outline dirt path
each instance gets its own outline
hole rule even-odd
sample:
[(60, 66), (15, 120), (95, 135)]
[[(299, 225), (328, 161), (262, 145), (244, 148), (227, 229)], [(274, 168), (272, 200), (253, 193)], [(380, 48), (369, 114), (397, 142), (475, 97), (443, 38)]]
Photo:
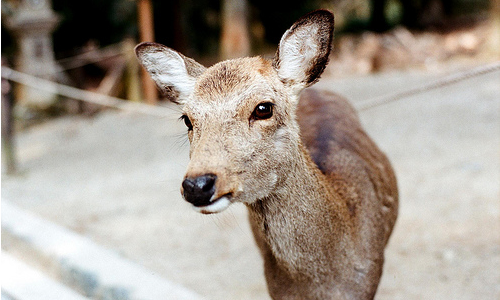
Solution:
[[(17, 141), (19, 163), (22, 173), (14, 177), (2, 176), (2, 198), (92, 238), (97, 243), (113, 249), (160, 275), (182, 284), (209, 299), (268, 299), (262, 271), (262, 263), (248, 225), (244, 205), (234, 205), (222, 214), (211, 216), (197, 215), (181, 198), (178, 191), (187, 160), (188, 143), (183, 135), (184, 125), (177, 121), (178, 113), (173, 110), (172, 117), (163, 119), (113, 112), (102, 113), (93, 119), (68, 117), (52, 121), (20, 134)], [(398, 175), (401, 199), (400, 215), (386, 254), (387, 258), (382, 282), (376, 299), (500, 299), (500, 157), (500, 73), (496, 72), (360, 113), (366, 129), (391, 159)], [(339, 80), (323, 79), (317, 86), (339, 92), (355, 102), (433, 80), (438, 75), (406, 72)]]

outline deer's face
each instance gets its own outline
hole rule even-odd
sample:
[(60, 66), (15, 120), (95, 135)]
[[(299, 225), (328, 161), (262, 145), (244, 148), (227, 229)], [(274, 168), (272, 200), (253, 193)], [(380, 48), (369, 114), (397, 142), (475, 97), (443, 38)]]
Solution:
[(190, 160), (181, 190), (183, 197), (202, 213), (213, 213), (222, 211), (234, 202), (250, 203), (270, 195), (280, 184), (286, 176), (299, 150), (299, 130), (295, 117), (295, 111), (301, 90), (317, 81), (327, 64), (333, 32), (333, 15), (325, 11), (317, 11), (298, 20), (282, 37), (273, 62), (257, 57), (224, 61), (207, 69), (193, 60), (163, 45), (152, 43), (143, 43), (135, 48), (140, 62), (146, 69), (161, 90), (168, 93), (175, 90), (176, 102), (182, 105), (182, 118), (187, 125), (190, 144)]
[(190, 151), (190, 160), (182, 187), (182, 192), (186, 200), (192, 203), (199, 211), (207, 213), (216, 212), (226, 208), (231, 202), (243, 202), (248, 203), (266, 197), (275, 189), (290, 158), (287, 154), (297, 148), (298, 130), (294, 117), (293, 106), (288, 92), (274, 71), (270, 62), (259, 58), (247, 58), (222, 62), (206, 70), (196, 81), (193, 92), (183, 107), (183, 118), (188, 128), (188, 134), (191, 146)]

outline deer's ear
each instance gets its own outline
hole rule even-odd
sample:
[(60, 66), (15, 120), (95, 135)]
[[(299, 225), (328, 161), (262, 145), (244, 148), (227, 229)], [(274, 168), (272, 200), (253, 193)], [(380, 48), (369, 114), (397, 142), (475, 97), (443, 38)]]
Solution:
[(273, 65), (276, 70), (281, 81), (290, 86), (300, 90), (311, 85), (317, 81), (324, 70), (328, 62), (333, 37), (334, 23), (334, 16), (329, 10), (317, 10), (304, 16), (294, 23), (291, 28), (287, 30), (281, 39), (275, 57), (273, 61)]
[(142, 43), (135, 47), (136, 54), (140, 63), (147, 71), (162, 93), (166, 94), (173, 102), (184, 103), (194, 89), (196, 78), (205, 71), (205, 67), (198, 63), (194, 60), (183, 55), (163, 45), (155, 43)]

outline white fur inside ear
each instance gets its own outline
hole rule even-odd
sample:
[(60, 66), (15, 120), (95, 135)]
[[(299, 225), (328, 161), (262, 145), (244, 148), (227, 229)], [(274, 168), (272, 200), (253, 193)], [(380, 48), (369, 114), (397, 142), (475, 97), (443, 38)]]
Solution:
[(179, 92), (179, 97), (181, 101), (187, 98), (193, 91), (196, 79), (188, 74), (188, 73), (184, 59), (175, 51), (169, 49), (165, 49), (161, 51), (153, 51), (145, 53), (142, 58), (142, 62), (146, 69), (150, 74), (152, 78), (160, 88), (165, 86), (172, 87)]
[(293, 32), (289, 30), (283, 35), (279, 45), (279, 61), (278, 76), (283, 81), (289, 81), (297, 83), (304, 82), (307, 78), (306, 72), (308, 71), (314, 59), (317, 55), (319, 47), (317, 35), (319, 29), (317, 25), (312, 25), (305, 28), (300, 28)]

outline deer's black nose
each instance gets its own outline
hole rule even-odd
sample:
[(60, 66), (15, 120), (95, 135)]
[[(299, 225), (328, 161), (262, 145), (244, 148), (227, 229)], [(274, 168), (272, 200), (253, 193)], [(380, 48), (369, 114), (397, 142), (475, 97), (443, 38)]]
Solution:
[(183, 195), (185, 200), (189, 202), (195, 206), (206, 206), (210, 204), (210, 200), (215, 192), (215, 183), (217, 176), (213, 174), (206, 174), (194, 178), (188, 177), (184, 180), (182, 184), (183, 190)]

